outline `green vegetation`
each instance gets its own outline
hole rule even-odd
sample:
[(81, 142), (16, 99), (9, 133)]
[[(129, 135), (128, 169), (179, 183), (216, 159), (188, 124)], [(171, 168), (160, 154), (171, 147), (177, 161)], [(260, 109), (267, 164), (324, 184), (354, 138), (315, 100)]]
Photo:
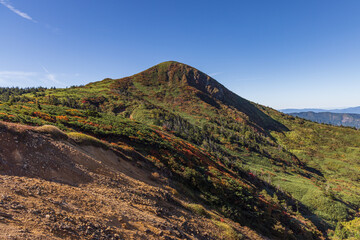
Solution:
[(76, 142), (76, 143), (84, 145), (90, 145), (102, 147), (107, 148), (108, 146), (107, 144), (101, 141), (96, 138), (82, 133), (76, 132), (70, 132), (66, 135), (70, 138)]
[(237, 231), (223, 219), (211, 212), (205, 209), (205, 207), (200, 204), (186, 204), (185, 207), (187, 208), (196, 214), (197, 214), (204, 217), (209, 218), (221, 229), (221, 233), (219, 235), (219, 239), (239, 240), (243, 238), (242, 234), (241, 234)]
[(213, 220), (214, 223), (222, 229), (222, 233), (221, 234), (222, 238), (230, 240), (239, 240), (243, 239), (243, 235), (234, 230), (234, 228), (228, 224), (224, 222)]
[(188, 204), (185, 206), (193, 212), (200, 215), (205, 217), (209, 217), (211, 215), (208, 212), (202, 205), (198, 204)]
[(339, 222), (336, 228), (335, 233), (335, 239), (360, 239), (360, 218), (355, 218), (354, 220), (347, 222)]
[(43, 133), (50, 134), (53, 138), (58, 139), (67, 139), (67, 137), (66, 133), (62, 131), (58, 128), (52, 125), (42, 125), (44, 126), (37, 127), (36, 126), (35, 131)]
[[(120, 79), (108, 79), (83, 86), (64, 89), (0, 89), (0, 120), (38, 126), (37, 130), (62, 137), (64, 132), (77, 143), (101, 145), (121, 151), (133, 151), (134, 156), (144, 157), (153, 164), (156, 173), (166, 173), (174, 182), (174, 191), (196, 199), (229, 218), (269, 236), (292, 238), (320, 238), (340, 224), (345, 227), (354, 218), (360, 203), (358, 197), (360, 193), (360, 133), (355, 129), (318, 124), (283, 114), (248, 101), (234, 94), (205, 74), (189, 66), (173, 62), (165, 62), (136, 75)], [(201, 215), (207, 215), (206, 211), (200, 204), (187, 207)], [(228, 236), (236, 235), (220, 221)]]

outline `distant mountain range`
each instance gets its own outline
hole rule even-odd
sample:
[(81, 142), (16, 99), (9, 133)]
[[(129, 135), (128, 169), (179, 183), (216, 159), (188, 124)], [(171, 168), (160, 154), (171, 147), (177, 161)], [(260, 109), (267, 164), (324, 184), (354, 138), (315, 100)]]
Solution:
[(360, 128), (360, 105), (359, 107), (355, 107), (340, 109), (334, 109), (330, 110), (326, 109), (314, 109), (310, 108), (300, 109), (285, 109), (279, 111), (290, 115), (300, 117), (312, 121), (320, 123), (324, 123), (333, 125), (338, 126), (346, 126)]
[(319, 113), (323, 112), (338, 113), (347, 113), (356, 114), (360, 114), (360, 106), (356, 107), (353, 107), (341, 109), (319, 109), (313, 108), (295, 109), (283, 109), (278, 111), (280, 111), (287, 114), (293, 113), (306, 112), (310, 112)]
[(360, 114), (337, 113), (325, 112), (321, 112), (317, 113), (313, 112), (309, 112), (289, 113), (290, 115), (299, 117), (316, 122), (320, 123), (324, 123), (339, 126), (348, 126), (353, 127), (360, 128)]

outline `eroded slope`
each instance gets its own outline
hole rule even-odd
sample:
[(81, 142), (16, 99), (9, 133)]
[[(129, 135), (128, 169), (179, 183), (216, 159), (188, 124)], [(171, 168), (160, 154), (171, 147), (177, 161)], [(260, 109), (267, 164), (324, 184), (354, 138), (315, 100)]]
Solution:
[(255, 239), (264, 239), (247, 227), (243, 227), (215, 213), (205, 210), (211, 217), (204, 217), (189, 210), (193, 205), (178, 196), (175, 190), (167, 186), (167, 180), (162, 177), (152, 173), (145, 162), (135, 162), (128, 160), (126, 156), (109, 149), (92, 146), (81, 146), (63, 136), (52, 136), (48, 134), (41, 133), (35, 128), (11, 124), (0, 123), (0, 140), (1, 144), (0, 153), (1, 164), (0, 177), (0, 238), (25, 239), (129, 239), (211, 239), (241, 237)]

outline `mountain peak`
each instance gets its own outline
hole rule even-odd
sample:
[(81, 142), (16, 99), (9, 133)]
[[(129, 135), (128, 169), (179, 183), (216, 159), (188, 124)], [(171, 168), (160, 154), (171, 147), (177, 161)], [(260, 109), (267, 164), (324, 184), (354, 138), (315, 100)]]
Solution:
[[(155, 81), (163, 79), (163, 77), (167, 77), (167, 81), (176, 82), (189, 85), (204, 93), (209, 94), (214, 97), (220, 100), (224, 99), (224, 93), (228, 90), (221, 84), (211, 77), (205, 73), (189, 65), (180, 62), (174, 61), (165, 61), (154, 66), (140, 73), (141, 75), (152, 74), (157, 73), (158, 78), (154, 79)], [(165, 75), (162, 77), (158, 76)]]
[(186, 64), (174, 61), (167, 61), (156, 65), (144, 71), (129, 77), (118, 80), (114, 87), (120, 91), (123, 91), (123, 87), (134, 86), (142, 94), (147, 95), (147, 99), (157, 99), (157, 101), (165, 102), (169, 105), (176, 106), (180, 105), (189, 107), (190, 106), (201, 105), (205, 103), (217, 108), (231, 108), (242, 112), (250, 122), (254, 123), (263, 130), (286, 130), (286, 128), (260, 110), (257, 105), (243, 98), (232, 92), (213, 78), (201, 71), (193, 67)]

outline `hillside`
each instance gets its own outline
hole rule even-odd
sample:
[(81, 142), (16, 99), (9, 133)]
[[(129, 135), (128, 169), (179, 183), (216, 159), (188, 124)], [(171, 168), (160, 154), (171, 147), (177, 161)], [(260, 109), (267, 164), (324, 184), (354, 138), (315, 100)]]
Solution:
[(329, 124), (337, 126), (346, 126), (351, 127), (360, 128), (360, 114), (337, 113), (325, 112), (318, 113), (312, 112), (299, 112), (297, 113), (290, 113), (290, 115), (306, 119), (315, 122)]
[[(197, 205), (195, 215), (228, 231), (228, 240), (237, 237), (263, 236), (273, 239), (317, 239), (335, 237), (349, 238), (356, 235), (356, 224), (359, 206), (360, 180), (360, 134), (353, 129), (323, 125), (290, 116), (241, 98), (210, 77), (198, 70), (187, 65), (175, 62), (165, 62), (132, 76), (120, 79), (108, 79), (83, 86), (64, 89), (1, 89), (0, 120), (35, 126), (54, 125), (69, 135), (73, 141), (84, 141), (79, 132), (95, 137), (91, 141), (127, 156), (130, 162), (140, 166), (145, 163), (152, 167), (149, 171), (165, 187), (170, 187), (182, 198)], [(217, 233), (205, 233), (200, 226), (197, 238), (211, 239)], [(56, 179), (45, 179), (51, 182), (61, 181), (64, 175)], [(224, 227), (221, 219), (231, 225)]]
[(169, 184), (169, 180), (158, 174), (152, 164), (141, 158), (141, 154), (129, 148), (114, 149), (94, 140), (82, 141), (70, 134), (68, 135), (52, 126), (38, 127), (28, 127), (19, 125), (0, 123), (1, 147), (0, 151), (1, 167), (1, 187), (0, 238), (33, 239), (127, 239), (131, 238), (146, 239), (200, 239), (237, 238), (264, 239), (260, 235), (248, 228), (235, 223), (179, 195)]

